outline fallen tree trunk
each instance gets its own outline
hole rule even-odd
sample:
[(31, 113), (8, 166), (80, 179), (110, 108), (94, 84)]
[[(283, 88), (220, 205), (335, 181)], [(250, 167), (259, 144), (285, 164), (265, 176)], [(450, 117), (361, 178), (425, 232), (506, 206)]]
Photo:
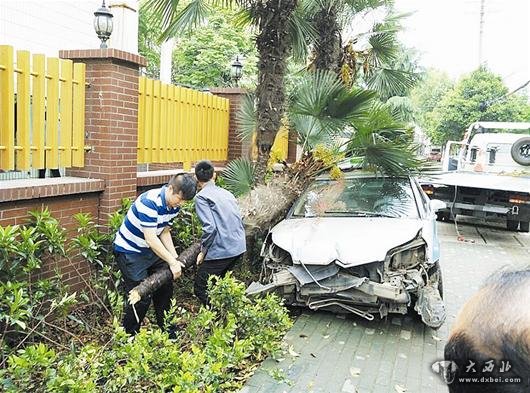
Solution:
[[(312, 155), (306, 155), (299, 161), (289, 168), (285, 174), (275, 177), (269, 184), (257, 186), (248, 193), (238, 199), (241, 214), (246, 232), (247, 244), (274, 225), (282, 218), (301, 192), (324, 166), (322, 162), (314, 159)], [(152, 274), (129, 292), (129, 300), (133, 305), (142, 297), (154, 291), (173, 278), (168, 266)], [(180, 254), (178, 260), (182, 262), (187, 269), (193, 266), (200, 251), (200, 243), (195, 243)]]
[[(143, 297), (155, 291), (164, 285), (164, 284), (173, 280), (173, 275), (168, 265), (164, 264), (163, 266), (145, 279), (130, 291), (128, 296), (130, 304), (135, 304)], [(194, 243), (179, 255), (178, 260), (183, 264), (185, 269), (192, 267), (196, 262), (197, 257), (200, 251), (200, 243)]]

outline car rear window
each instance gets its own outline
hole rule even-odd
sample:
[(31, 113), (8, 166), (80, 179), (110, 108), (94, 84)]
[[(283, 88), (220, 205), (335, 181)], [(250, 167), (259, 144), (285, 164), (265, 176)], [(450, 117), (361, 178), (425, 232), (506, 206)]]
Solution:
[(418, 218), (418, 213), (409, 178), (402, 178), (369, 177), (365, 178), (358, 178), (342, 179), (338, 181), (324, 180), (315, 180), (295, 203), (293, 210), (293, 216), (298, 217), (332, 216), (380, 216), (402, 218), (400, 217)]

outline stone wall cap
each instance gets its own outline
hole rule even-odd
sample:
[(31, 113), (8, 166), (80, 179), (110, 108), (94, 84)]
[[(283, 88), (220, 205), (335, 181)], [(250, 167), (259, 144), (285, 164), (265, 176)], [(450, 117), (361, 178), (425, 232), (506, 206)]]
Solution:
[(112, 48), (108, 48), (104, 49), (91, 49), (69, 50), (59, 50), (59, 57), (65, 59), (79, 60), (86, 59), (113, 59), (122, 61), (143, 67), (147, 67), (147, 61), (143, 56)]
[(247, 94), (248, 92), (246, 89), (237, 87), (213, 87), (215, 88), (210, 88), (209, 91), (213, 94)]
[(92, 179), (73, 177), (58, 177), (60, 178), (28, 179), (21, 179), (0, 181), (0, 202), (7, 202), (11, 201), (33, 199), (65, 195), (77, 194), (103, 191), (105, 187), (105, 181), (101, 179)]

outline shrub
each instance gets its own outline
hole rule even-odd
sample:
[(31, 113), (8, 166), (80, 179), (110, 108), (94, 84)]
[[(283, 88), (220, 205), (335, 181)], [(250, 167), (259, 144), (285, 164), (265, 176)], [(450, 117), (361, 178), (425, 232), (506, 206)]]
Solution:
[(180, 327), (177, 339), (170, 339), (167, 333), (157, 329), (142, 328), (134, 338), (127, 335), (121, 327), (115, 327), (115, 333), (110, 342), (103, 346), (97, 343), (86, 345), (77, 350), (64, 353), (57, 353), (44, 344), (32, 345), (9, 357), (7, 369), (0, 372), (3, 387), (7, 392), (26, 391), (78, 392), (166, 391), (179, 392), (221, 392), (238, 390), (241, 383), (234, 380), (234, 376), (248, 368), (250, 364), (274, 352), (278, 347), (282, 336), (291, 325), (287, 312), (277, 297), (270, 295), (264, 298), (250, 299), (245, 296), (243, 285), (228, 275), (210, 285), (211, 308), (202, 308), (195, 314), (173, 305), (168, 323), (176, 324)]

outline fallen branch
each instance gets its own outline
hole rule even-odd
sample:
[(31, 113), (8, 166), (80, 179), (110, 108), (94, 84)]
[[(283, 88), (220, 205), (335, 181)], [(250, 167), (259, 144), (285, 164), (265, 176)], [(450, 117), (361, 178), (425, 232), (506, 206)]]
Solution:
[[(129, 303), (132, 305), (136, 304), (141, 298), (155, 291), (165, 284), (165, 283), (173, 281), (173, 275), (168, 265), (166, 263), (145, 279), (138, 285), (131, 290), (128, 297)], [(195, 264), (198, 255), (200, 251), (200, 243), (195, 243), (186, 249), (179, 255), (178, 260), (187, 268), (189, 268)]]
[[(259, 185), (243, 196), (238, 199), (239, 206), (245, 229), (247, 243), (278, 222), (284, 215), (298, 196), (301, 190), (305, 189), (308, 183), (325, 167), (322, 161), (315, 159), (311, 154), (306, 154), (303, 159), (294, 164), (286, 173), (275, 178), (267, 185)], [(167, 265), (155, 272), (130, 291), (128, 298), (130, 304), (134, 305), (144, 296), (154, 291), (173, 279), (172, 273)], [(182, 262), (186, 268), (193, 266), (200, 251), (200, 243), (195, 243), (180, 254), (178, 260)]]

